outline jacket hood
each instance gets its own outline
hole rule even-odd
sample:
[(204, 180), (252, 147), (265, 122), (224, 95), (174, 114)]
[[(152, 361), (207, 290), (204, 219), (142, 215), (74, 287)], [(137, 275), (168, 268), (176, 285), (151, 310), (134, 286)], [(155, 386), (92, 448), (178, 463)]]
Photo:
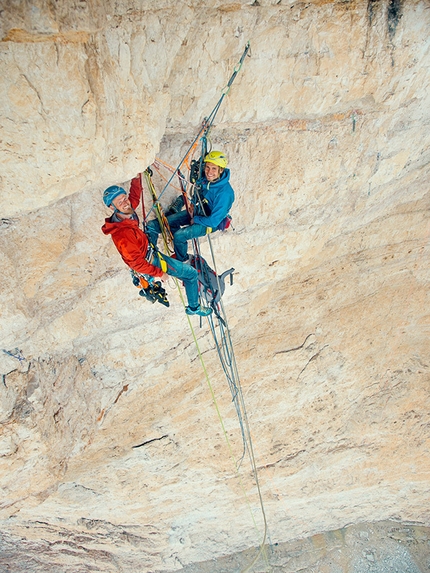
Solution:
[(111, 217), (105, 219), (105, 222), (101, 229), (105, 235), (112, 235), (120, 229), (124, 229), (128, 227), (139, 227), (138, 221), (131, 219), (125, 219), (119, 222), (115, 222), (111, 221)]

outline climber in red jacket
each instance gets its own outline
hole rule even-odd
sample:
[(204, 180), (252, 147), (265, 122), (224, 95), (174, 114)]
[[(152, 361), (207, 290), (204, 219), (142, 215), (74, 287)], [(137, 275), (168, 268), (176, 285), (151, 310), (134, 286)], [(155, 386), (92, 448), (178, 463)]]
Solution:
[(163, 254), (159, 253), (155, 246), (150, 244), (146, 233), (139, 228), (139, 220), (135, 210), (139, 204), (142, 192), (141, 179), (138, 175), (131, 181), (129, 197), (123, 188), (115, 185), (108, 188), (104, 191), (103, 198), (105, 205), (113, 211), (112, 215), (105, 220), (102, 230), (105, 235), (110, 235), (116, 247), (124, 261), (130, 268), (139, 273), (148, 275), (165, 280), (166, 275), (171, 275), (183, 281), (188, 301), (185, 313), (192, 315), (208, 316), (213, 310), (200, 305), (198, 298), (197, 272), (195, 268)]

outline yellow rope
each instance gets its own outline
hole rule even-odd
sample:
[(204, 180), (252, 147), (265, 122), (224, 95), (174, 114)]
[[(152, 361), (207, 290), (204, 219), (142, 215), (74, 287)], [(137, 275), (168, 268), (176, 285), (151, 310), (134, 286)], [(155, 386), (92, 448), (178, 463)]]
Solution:
[(156, 191), (150, 175), (146, 170), (145, 175), (148, 186), (152, 197), (155, 204), (155, 212), (160, 228), (166, 250), (170, 254), (174, 252), (173, 245), (173, 236), (170, 229), (167, 219), (157, 198)]

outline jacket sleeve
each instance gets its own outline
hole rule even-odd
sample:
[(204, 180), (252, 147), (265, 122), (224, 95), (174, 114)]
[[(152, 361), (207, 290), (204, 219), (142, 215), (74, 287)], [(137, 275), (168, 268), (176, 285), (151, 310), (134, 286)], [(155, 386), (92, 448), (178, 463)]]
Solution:
[(232, 198), (232, 194), (226, 190), (222, 192), (219, 192), (215, 195), (211, 213), (208, 217), (198, 216), (194, 216), (194, 223), (198, 224), (215, 229), (222, 221), (227, 215), (231, 207), (233, 202)]
[(135, 239), (135, 235), (133, 231), (130, 231), (123, 235), (116, 243), (117, 248), (126, 264), (131, 268), (139, 273), (146, 274), (156, 277), (161, 277), (163, 274), (162, 270), (158, 267), (148, 262), (145, 258), (147, 247), (147, 240), (146, 245), (142, 245), (137, 241)]
[(136, 209), (140, 202), (142, 194), (142, 187), (141, 176), (139, 175), (132, 179), (130, 188), (129, 197), (130, 202), (133, 209)]

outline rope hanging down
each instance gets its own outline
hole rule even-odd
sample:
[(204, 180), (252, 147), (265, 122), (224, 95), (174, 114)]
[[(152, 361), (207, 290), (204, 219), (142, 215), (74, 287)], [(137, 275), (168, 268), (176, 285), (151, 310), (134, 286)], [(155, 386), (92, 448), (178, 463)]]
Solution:
[[(238, 463), (232, 454), (237, 472), (247, 451), (253, 476), (257, 489), (264, 527), (263, 539), (260, 544), (260, 548), (257, 554), (250, 564), (241, 573), (247, 573), (261, 556), (269, 567), (265, 546), (267, 538), (268, 528), (255, 457), (253, 449), (252, 440), (240, 379), (228, 322), (223, 303), (222, 298), (218, 299), (216, 312), (207, 317), (218, 355), (232, 395), (232, 400), (236, 410), (241, 430), (243, 445), (243, 453)], [(213, 265), (218, 282), (218, 290), (222, 289), (217, 271), (213, 248), (210, 236), (208, 236)], [(201, 260), (199, 240), (193, 238), (194, 260)], [(208, 381), (214, 403), (216, 407), (221, 423), (224, 428), (213, 390)], [(214, 306), (214, 301), (207, 296), (206, 291), (202, 291), (206, 304)], [(227, 442), (231, 451), (228, 437), (225, 433)]]
[[(244, 569), (242, 573), (248, 572), (261, 556), (267, 561), (265, 545), (267, 537), (268, 527), (258, 476), (252, 441), (241, 384), (227, 318), (221, 296), (216, 304), (213, 299), (209, 301), (206, 290), (201, 293), (206, 299), (206, 304), (214, 307), (214, 315), (207, 317), (210, 325), (211, 331), (220, 361), (229, 386), (241, 429), (243, 444), (243, 452), (239, 466), (247, 450), (255, 483), (257, 487), (260, 506), (264, 524), (264, 530), (263, 539), (260, 545), (260, 550), (250, 564)], [(219, 101), (207, 120), (207, 128), (201, 138), (201, 151), (198, 172), (190, 179), (194, 182), (202, 178), (203, 160), (207, 153), (207, 139), (206, 135), (213, 122), (223, 100), (241, 67), (244, 59), (249, 49), (248, 43), (240, 61), (228, 83)], [(207, 235), (211, 253), (213, 267), (218, 283), (218, 291), (222, 293), (222, 287), (218, 273), (210, 235)], [(194, 259), (197, 263), (196, 267), (199, 271), (198, 262), (202, 260), (198, 239), (193, 239)], [(200, 203), (201, 201), (198, 190), (198, 183), (194, 190)], [(203, 266), (200, 272), (207, 272)]]

